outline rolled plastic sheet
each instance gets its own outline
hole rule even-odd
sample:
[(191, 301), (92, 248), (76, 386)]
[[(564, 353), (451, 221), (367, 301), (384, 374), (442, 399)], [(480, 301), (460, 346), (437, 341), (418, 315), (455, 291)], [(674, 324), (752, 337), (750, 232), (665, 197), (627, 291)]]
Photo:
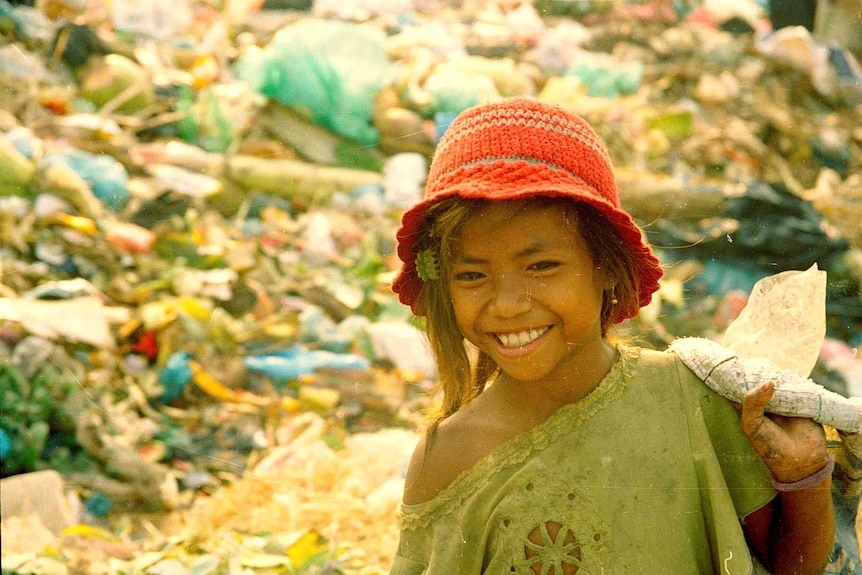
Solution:
[(700, 337), (681, 338), (673, 342), (669, 348), (708, 386), (717, 393), (734, 402), (741, 402), (748, 391), (770, 381), (775, 382), (775, 393), (765, 407), (767, 412), (791, 417), (806, 417), (849, 434), (862, 434), (862, 398), (848, 398), (827, 389), (808, 378), (820, 351), (825, 334), (825, 273), (815, 266), (805, 271), (788, 271), (762, 279), (755, 285), (748, 303), (740, 315), (727, 330), (723, 343)]

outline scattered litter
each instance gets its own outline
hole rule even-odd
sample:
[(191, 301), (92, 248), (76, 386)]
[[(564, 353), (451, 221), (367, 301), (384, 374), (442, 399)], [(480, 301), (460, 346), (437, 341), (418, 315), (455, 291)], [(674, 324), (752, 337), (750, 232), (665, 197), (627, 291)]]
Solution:
[[(225, 2), (123, 0), (0, 2), (0, 402), (0, 469), (3, 479), (3, 569), (22, 573), (381, 573), (387, 570), (397, 537), (395, 517), (408, 459), (436, 394), (436, 368), (419, 319), (412, 318), (388, 288), (398, 268), (394, 238), (402, 211), (420, 198), (435, 145), (456, 115), (471, 104), (514, 95), (534, 97), (576, 109), (602, 134), (617, 169), (621, 199), (648, 234), (669, 271), (652, 304), (619, 331), (653, 347), (687, 336), (719, 338), (740, 313), (757, 281), (784, 270), (804, 270), (816, 263), (826, 276), (826, 320), (824, 345), (808, 353), (812, 380), (844, 396), (862, 396), (862, 290), (862, 128), (862, 50), (853, 0), (829, 2), (810, 27), (776, 27), (757, 1), (636, 4), (556, 1), (510, 2), (244, 0)], [(7, 507), (7, 482), (43, 486), (45, 509)], [(840, 487), (858, 497), (858, 481)]]

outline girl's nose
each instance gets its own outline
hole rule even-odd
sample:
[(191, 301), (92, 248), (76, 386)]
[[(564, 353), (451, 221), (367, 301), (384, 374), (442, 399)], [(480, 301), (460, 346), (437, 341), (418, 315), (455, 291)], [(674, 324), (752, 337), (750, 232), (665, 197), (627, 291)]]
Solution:
[(531, 306), (531, 297), (529, 291), (523, 283), (516, 278), (503, 276), (496, 283), (490, 306), (490, 312), (499, 317), (514, 317), (529, 310)]

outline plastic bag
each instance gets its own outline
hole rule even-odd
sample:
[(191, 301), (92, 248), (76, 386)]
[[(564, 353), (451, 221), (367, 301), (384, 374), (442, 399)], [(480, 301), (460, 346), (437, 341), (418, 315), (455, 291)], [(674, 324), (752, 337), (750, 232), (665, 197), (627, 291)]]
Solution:
[(232, 128), (220, 109), (219, 102), (211, 90), (203, 90), (196, 101), (190, 86), (185, 85), (180, 87), (180, 95), (177, 106), (178, 111), (183, 114), (182, 118), (178, 123), (178, 132), (181, 138), (188, 143), (197, 145), (209, 152), (223, 153), (227, 152), (233, 139)]
[(259, 51), (251, 51), (237, 61), (235, 68), (236, 76), (250, 85), (253, 90), (308, 115), (313, 121), (345, 137), (366, 145), (375, 145), (380, 137), (372, 124), (373, 98), (382, 86), (390, 68), (384, 48), (385, 34), (373, 28), (349, 22), (306, 19), (280, 29), (269, 44)]
[[(652, 230), (655, 243), (667, 246), (684, 247), (686, 256), (699, 258), (707, 262), (717, 260), (749, 272), (757, 272), (761, 277), (778, 272), (806, 269), (817, 262), (828, 270), (833, 260), (848, 251), (848, 244), (810, 203), (779, 184), (773, 185), (756, 180), (748, 184), (744, 195), (727, 198), (720, 219), (706, 219), (696, 232), (690, 233), (669, 219), (657, 221)], [(735, 223), (730, 227), (728, 220)]]
[(587, 94), (592, 97), (616, 98), (621, 95), (629, 95), (637, 93), (642, 81), (644, 66), (640, 61), (620, 62), (604, 54), (587, 52), (583, 52), (564, 70), (564, 75), (577, 77), (587, 89)]
[(478, 104), (497, 100), (501, 97), (490, 77), (480, 74), (470, 73), (451, 68), (437, 71), (428, 77), (422, 87), (430, 96), (432, 110), (437, 113), (450, 113), (457, 114), (470, 107)]
[(188, 0), (113, 0), (108, 3), (111, 13), (111, 18), (114, 28), (121, 33), (149, 37), (159, 40), (164, 40), (185, 32), (191, 24), (193, 19), (191, 4)]
[(127, 187), (128, 181), (128, 174), (124, 166), (111, 156), (104, 154), (94, 154), (73, 148), (67, 148), (45, 155), (42, 159), (42, 165), (47, 167), (56, 163), (66, 164), (88, 183), (94, 195), (111, 210), (121, 210), (131, 198), (131, 194)]
[(348, 353), (336, 353), (323, 350), (313, 350), (298, 346), (288, 349), (278, 350), (267, 355), (248, 356), (244, 358), (244, 363), (249, 370), (262, 373), (276, 381), (283, 382), (289, 380), (294, 380), (306, 375), (310, 375), (321, 369), (347, 370), (352, 369), (367, 369), (370, 365), (370, 361), (365, 357)]
[(825, 316), (826, 286), (826, 272), (818, 269), (816, 264), (804, 272), (788, 271), (764, 278), (756, 283), (746, 306), (725, 333), (722, 344), (735, 352), (740, 359), (754, 358), (769, 359), (782, 369), (789, 369), (804, 378), (809, 376), (819, 356), (826, 333)]

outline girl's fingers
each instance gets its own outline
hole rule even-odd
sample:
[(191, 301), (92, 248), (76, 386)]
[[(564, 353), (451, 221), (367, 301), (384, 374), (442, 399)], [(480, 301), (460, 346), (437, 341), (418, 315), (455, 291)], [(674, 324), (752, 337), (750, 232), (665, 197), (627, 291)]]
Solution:
[(792, 448), (792, 440), (786, 434), (779, 424), (766, 415), (764, 409), (766, 405), (774, 395), (775, 387), (773, 382), (768, 382), (747, 392), (743, 400), (741, 412), (741, 424), (744, 433), (755, 450), (774, 474), (777, 470), (785, 465), (785, 456)]
[(759, 428), (763, 420), (765, 407), (772, 398), (774, 394), (775, 390), (774, 382), (769, 381), (747, 392), (744, 398), (741, 410), (743, 427), (747, 435), (749, 431), (754, 432)]
[(747, 392), (744, 398), (741, 409), (741, 425), (744, 432), (752, 446), (776, 478), (781, 481), (790, 482), (809, 475), (822, 467), (825, 456), (825, 441), (822, 426), (808, 419), (784, 417), (765, 414), (764, 409), (775, 393), (775, 386), (773, 382), (769, 382)]

